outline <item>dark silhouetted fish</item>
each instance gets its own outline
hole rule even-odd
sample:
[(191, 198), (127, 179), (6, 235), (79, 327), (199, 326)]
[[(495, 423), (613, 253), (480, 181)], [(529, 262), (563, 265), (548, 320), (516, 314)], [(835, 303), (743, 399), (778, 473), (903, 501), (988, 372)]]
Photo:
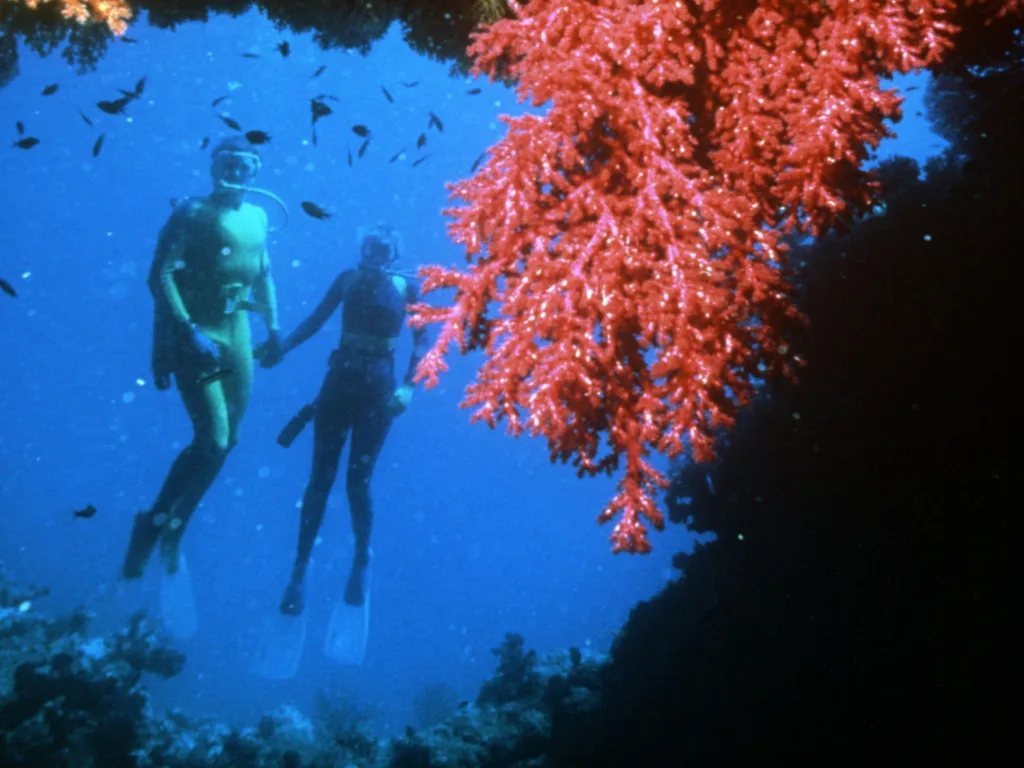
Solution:
[(135, 97), (134, 95), (128, 95), (116, 100), (106, 100), (97, 102), (96, 106), (102, 111), (108, 114), (115, 115), (122, 114), (127, 106)]
[(364, 125), (358, 124), (353, 126), (352, 126), (351, 130), (358, 136), (364, 138), (369, 136), (371, 132), (369, 128)]
[(429, 116), (428, 127), (436, 127), (439, 132), (443, 132), (444, 127), (441, 121), (433, 112), (428, 112)]
[(245, 138), (252, 144), (256, 145), (260, 145), (268, 143), (271, 141), (271, 136), (265, 132), (260, 130), (250, 130), (244, 134)]
[(105, 133), (101, 133), (96, 140), (93, 146), (92, 151), (92, 156), (97, 157), (101, 152), (105, 137)]
[(418, 81), (409, 81), (407, 82), (401, 82), (401, 85), (408, 88), (416, 87), (418, 85)]
[(389, 162), (394, 163), (404, 155), (406, 151), (406, 148), (402, 148), (399, 152), (392, 156)]
[(59, 84), (55, 83), (46, 86), (41, 93), (42, 96), (48, 96), (52, 95), (57, 92), (59, 88)]
[(228, 98), (229, 98), (229, 93), (228, 95), (224, 95), (216, 98), (212, 101), (211, 106), (215, 107), (222, 102)]
[(74, 511), (73, 516), (80, 519), (88, 519), (94, 517), (97, 512), (96, 508), (90, 504), (81, 509)]
[(423, 147), (427, 141), (427, 137), (425, 133), (421, 133), (417, 139), (416, 146), (418, 149)]
[(40, 143), (39, 139), (35, 137), (26, 137), (14, 142), (13, 146), (23, 149), (31, 149)]
[(428, 154), (422, 156), (416, 160), (412, 163), (412, 167), (417, 167), (427, 159), (431, 156)]
[(333, 110), (318, 97), (318, 98), (311, 99), (310, 105), (311, 109), (311, 121), (314, 126), (321, 118), (331, 115)]
[(16, 298), (18, 294), (14, 288), (6, 279), (0, 278), (0, 290), (7, 295), (13, 298)]
[(362, 158), (368, 148), (370, 144), (370, 139), (366, 139), (361, 145), (357, 153), (357, 158)]
[(475, 160), (471, 167), (471, 172), (475, 172), (487, 155), (488, 153), (485, 151), (478, 156)]
[(289, 41), (282, 41), (276, 46), (276, 50), (285, 58), (289, 56), (291, 51)]
[(347, 149), (347, 158), (348, 166), (352, 168), (353, 162), (353, 157), (350, 149)]
[(241, 131), (241, 127), (239, 123), (231, 118), (223, 115), (218, 115), (223, 122), (230, 128), (237, 131)]
[(208, 147), (210, 142), (210, 138), (208, 137), (204, 137), (201, 142), (200, 145), (200, 150), (204, 150)]
[(381, 90), (386, 98), (390, 103), (394, 103), (394, 99), (387, 89), (383, 86), (381, 86)]
[(472, 88), (467, 91), (468, 96), (469, 95), (477, 95), (481, 93), (483, 89), (479, 88)]
[(123, 36), (119, 39), (124, 43), (129, 44), (133, 44), (138, 43), (136, 39), (127, 36)]
[(330, 218), (331, 214), (326, 211), (318, 205), (309, 201), (303, 201), (300, 205), (304, 211), (311, 217), (322, 220)]
[(93, 121), (80, 109), (77, 109), (78, 113), (83, 121), (90, 127), (93, 125)]
[(260, 54), (249, 52), (241, 53), (241, 57), (251, 59), (256, 59), (260, 58)]
[(318, 78), (326, 69), (328, 65), (321, 65), (313, 74), (311, 79)]
[(20, 121), (16, 121), (16, 130), (19, 136), (24, 136), (24, 124)]

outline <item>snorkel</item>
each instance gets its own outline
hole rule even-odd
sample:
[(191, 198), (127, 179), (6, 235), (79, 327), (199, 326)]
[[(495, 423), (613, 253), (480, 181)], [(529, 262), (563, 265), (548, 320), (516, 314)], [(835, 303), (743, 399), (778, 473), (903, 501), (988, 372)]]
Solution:
[(289, 222), (289, 211), (287, 205), (281, 198), (271, 191), (250, 185), (261, 169), (262, 163), (258, 152), (244, 145), (236, 139), (230, 138), (217, 145), (212, 154), (211, 174), (213, 178), (215, 193), (219, 192), (234, 193), (240, 196), (247, 193), (262, 195), (270, 199), (278, 205), (283, 212), (284, 222), (281, 226), (267, 228), (269, 232), (277, 232), (286, 228)]

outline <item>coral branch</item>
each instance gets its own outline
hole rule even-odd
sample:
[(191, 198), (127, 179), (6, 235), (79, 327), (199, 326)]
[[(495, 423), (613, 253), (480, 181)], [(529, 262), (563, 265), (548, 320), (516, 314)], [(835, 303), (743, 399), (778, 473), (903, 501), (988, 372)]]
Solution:
[[(484, 28), (470, 47), (478, 72), (515, 78), (520, 100), (551, 107), (545, 115), (504, 118), (509, 131), (474, 177), (453, 185), (450, 235), (467, 250), (468, 270), (429, 268), (426, 289), (455, 288), (454, 304), (442, 310), (417, 307), (413, 323), (441, 323), (439, 339), (418, 370), (418, 378), (435, 385), (450, 344), (487, 355), (462, 404), (491, 427), (504, 419), (510, 433), (545, 437), (553, 460), (572, 461), (581, 476), (622, 470), (618, 493), (597, 519), (618, 520), (611, 537), (614, 551), (649, 552), (647, 523), (660, 530), (664, 521), (654, 499), (666, 481), (647, 460), (653, 452), (709, 459), (720, 429), (728, 428), (763, 380), (792, 375), (801, 362), (789, 352), (788, 337), (802, 317), (791, 303), (783, 236), (793, 232), (819, 233), (870, 207), (875, 189), (860, 165), (888, 133), (884, 121), (900, 118), (898, 95), (881, 89), (880, 77), (933, 64), (951, 47), (953, 0), (860, 0), (848, 3), (793, 3), (786, 0), (645, 4), (626, 0), (532, 0), (527, 4), (509, 3), (515, 16)], [(1020, 2), (988, 3), (1003, 13)]]

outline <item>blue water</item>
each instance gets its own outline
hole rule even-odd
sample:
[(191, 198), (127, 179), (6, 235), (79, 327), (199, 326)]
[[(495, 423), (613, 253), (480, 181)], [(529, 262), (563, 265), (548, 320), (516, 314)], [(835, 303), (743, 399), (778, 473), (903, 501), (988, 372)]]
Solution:
[[(449, 75), (449, 66), (413, 54), (395, 27), (368, 55), (318, 49), (310, 35), (281, 34), (256, 13), (165, 31), (137, 23), (129, 33), (138, 44), (115, 43), (96, 71), (78, 77), (57, 55), (42, 60), (22, 47), (20, 76), (0, 93), (3, 129), (14, 142), (16, 119), (42, 142), (32, 150), (1, 148), (0, 273), (20, 292), (17, 299), (0, 298), (0, 558), (14, 577), (52, 587), (45, 609), (60, 612), (84, 603), (97, 614), (98, 629), (114, 629), (136, 608), (157, 608), (156, 572), (139, 589), (116, 580), (133, 513), (150, 505), (174, 456), (191, 439), (188, 421), (175, 391), (157, 392), (150, 384), (151, 299), (145, 283), (157, 232), (169, 212), (168, 199), (209, 191), (208, 156), (198, 143), (228, 135), (219, 113), (272, 135), (258, 183), (282, 196), (291, 210), (290, 225), (270, 240), (283, 327), (287, 332), (310, 310), (339, 271), (355, 263), (357, 228), (385, 219), (402, 229), (406, 265), (462, 263), (462, 253), (445, 234), (446, 183), (464, 178), (479, 155), (504, 134), (497, 115), (522, 113), (512, 90)], [(614, 478), (578, 480), (571, 467), (549, 465), (545, 444), (471, 425), (458, 403), (482, 358), (454, 358), (438, 389), (417, 391), (411, 408), (393, 427), (375, 474), (373, 618), (365, 666), (336, 669), (319, 652), (329, 610), (343, 588), (351, 547), (342, 475), (334, 489), (310, 586), (310, 640), (298, 677), (289, 683), (267, 683), (245, 672), (264, 622), (277, 605), (293, 557), (300, 499), (310, 466), (311, 429), (287, 451), (273, 443), (279, 428), (315, 393), (338, 332), (338, 318), (272, 372), (259, 369), (240, 444), (193, 520), (183, 547), (197, 588), (201, 631), (184, 645), (189, 661), (182, 676), (152, 685), (155, 703), (247, 723), (285, 701), (308, 709), (314, 688), (322, 688), (374, 710), (380, 730), (397, 730), (412, 721), (412, 698), (426, 685), (445, 681), (468, 699), (495, 666), (491, 650), (512, 630), (541, 652), (583, 645), (605, 650), (633, 606), (675, 576), (669, 558), (693, 540), (680, 526), (655, 535), (650, 557), (610, 556), (606, 527), (593, 521), (614, 492)], [(901, 139), (882, 148), (923, 159), (938, 147), (919, 118), (921, 90), (910, 93)], [(102, 114), (93, 104), (130, 89), (146, 75), (146, 93), (120, 117)], [(318, 127), (319, 146), (310, 144), (309, 99), (323, 92), (340, 97)], [(376, 137), (365, 157), (347, 165), (361, 142), (349, 128), (368, 124)], [(428, 110), (442, 118), (445, 132), (428, 131), (428, 145), (417, 152), (414, 140), (427, 128)], [(298, 206), (307, 199), (336, 212), (327, 222), (310, 219)], [(71, 512), (89, 503), (99, 511), (92, 520), (73, 519)], [(410, 351), (407, 334), (397, 355), (400, 374)], [(97, 159), (90, 150), (101, 131), (106, 141)], [(274, 50), (282, 39), (292, 46), (288, 59)], [(60, 90), (43, 98), (42, 87), (56, 81)], [(89, 128), (75, 112), (79, 107), (96, 122)], [(266, 202), (271, 221), (280, 223), (279, 209)]]

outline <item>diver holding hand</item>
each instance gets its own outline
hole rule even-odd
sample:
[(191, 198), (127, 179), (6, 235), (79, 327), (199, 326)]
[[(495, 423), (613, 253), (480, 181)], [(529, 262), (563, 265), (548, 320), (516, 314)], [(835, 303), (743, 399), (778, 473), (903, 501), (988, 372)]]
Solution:
[(267, 351), (279, 354), (280, 337), (275, 290), (267, 249), (268, 219), (266, 210), (245, 200), (247, 192), (266, 194), (284, 207), (278, 197), (250, 185), (262, 166), (259, 153), (239, 138), (227, 138), (213, 149), (211, 163), (213, 190), (208, 196), (180, 201), (161, 231), (148, 281), (155, 305), (152, 368), (156, 388), (170, 389), (172, 376), (195, 430), (192, 441), (175, 459), (152, 508), (136, 515), (122, 569), (124, 579), (139, 579), (158, 541), (166, 577), (175, 575), (181, 566), (179, 548), (186, 526), (235, 444), (252, 389), (253, 359), (249, 311), (262, 314), (268, 333)]
[(317, 307), (278, 347), (262, 350), (261, 365), (268, 368), (279, 364), (285, 355), (313, 336), (341, 305), (342, 325), (339, 346), (330, 356), (329, 368), (315, 402), (303, 409), (286, 431), (293, 433), (279, 442), (287, 446), (308, 419), (315, 423), (312, 471), (303, 497), (297, 551), (291, 577), (280, 604), (282, 614), (297, 616), (304, 610), (304, 583), (312, 551), (325, 511), (328, 497), (336, 477), (346, 439), (352, 435), (345, 482), (355, 542), (353, 561), (344, 594), (344, 603), (355, 608), (365, 605), (373, 515), (370, 488), (373, 471), (394, 417), (407, 409), (412, 398), (415, 368), (426, 351), (426, 331), (413, 329), (413, 352), (401, 384), (396, 386), (394, 353), (408, 306), (420, 299), (416, 279), (392, 269), (401, 252), (398, 234), (392, 227), (379, 226), (360, 236), (360, 260), (357, 267), (347, 269), (338, 275)]

